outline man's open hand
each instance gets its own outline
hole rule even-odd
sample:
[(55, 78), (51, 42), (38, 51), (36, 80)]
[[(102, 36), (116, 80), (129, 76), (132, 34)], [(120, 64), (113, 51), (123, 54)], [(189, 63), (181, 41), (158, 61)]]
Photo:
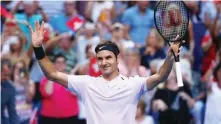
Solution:
[(43, 42), (44, 32), (44, 22), (43, 20), (41, 26), (37, 20), (35, 23), (34, 31), (30, 25), (29, 24), (29, 28), (31, 32), (31, 40), (33, 47), (40, 47), (41, 46)]

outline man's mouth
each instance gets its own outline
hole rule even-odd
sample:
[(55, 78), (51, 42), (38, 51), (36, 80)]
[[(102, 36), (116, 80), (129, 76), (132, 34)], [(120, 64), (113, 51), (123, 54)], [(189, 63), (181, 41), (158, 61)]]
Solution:
[(103, 67), (104, 70), (108, 69), (109, 67), (108, 65), (107, 67)]

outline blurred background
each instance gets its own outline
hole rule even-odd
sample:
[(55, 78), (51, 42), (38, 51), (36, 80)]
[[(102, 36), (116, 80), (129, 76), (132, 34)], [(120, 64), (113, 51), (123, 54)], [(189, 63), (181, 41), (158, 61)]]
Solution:
[[(30, 32), (27, 25), (34, 27), (34, 21), (45, 21), (44, 48), (47, 54), (54, 64), (57, 70), (70, 74), (81, 75), (99, 76), (101, 74), (96, 63), (96, 58), (94, 49), (97, 44), (110, 40), (116, 43), (121, 50), (119, 68), (120, 73), (126, 76), (149, 76), (154, 74), (160, 67), (166, 56), (168, 46), (165, 43), (155, 28), (153, 11), (157, 1), (59, 1), (1, 1), (1, 51), (0, 55), (1, 59), (1, 124), (86, 124), (85, 117), (85, 109), (81, 99), (74, 93), (70, 92), (60, 85), (46, 79), (38, 64), (30, 44)], [(209, 0), (211, 1), (202, 0), (204, 1), (185, 1), (190, 13), (190, 18), (189, 27), (185, 37), (186, 42), (183, 46), (181, 53), (181, 67), (184, 83), (184, 88), (177, 87), (176, 75), (173, 69), (166, 82), (149, 91), (144, 95), (139, 103), (136, 115), (137, 124), (221, 124), (221, 47), (221, 1)]]

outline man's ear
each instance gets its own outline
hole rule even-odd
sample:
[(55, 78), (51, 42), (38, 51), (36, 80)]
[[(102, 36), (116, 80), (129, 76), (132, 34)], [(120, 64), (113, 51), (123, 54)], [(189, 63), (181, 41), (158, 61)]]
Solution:
[(119, 65), (120, 58), (120, 54), (118, 54), (116, 60), (117, 58), (117, 62)]

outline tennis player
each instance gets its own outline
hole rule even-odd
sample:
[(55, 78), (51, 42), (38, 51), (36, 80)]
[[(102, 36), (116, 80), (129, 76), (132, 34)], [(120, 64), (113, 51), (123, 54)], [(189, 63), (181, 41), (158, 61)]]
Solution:
[(157, 73), (149, 77), (141, 77), (137, 76), (131, 77), (126, 77), (120, 74), (118, 69), (119, 57), (120, 52), (118, 47), (115, 43), (111, 42), (107, 42), (97, 45), (95, 49), (97, 59), (97, 63), (102, 74), (100, 77), (93, 77), (86, 75), (70, 75), (57, 71), (50, 60), (46, 56), (44, 51), (42, 45), (44, 31), (43, 27), (44, 23), (43, 21), (41, 25), (37, 21), (35, 24), (35, 31), (29, 26), (31, 33), (32, 43), (34, 51), (42, 70), (47, 78), (64, 86), (69, 90), (73, 91), (81, 97), (84, 103), (86, 110), (86, 114), (87, 124), (136, 124), (135, 117), (136, 115), (137, 105), (140, 98), (144, 93), (158, 85), (160, 83), (166, 80), (172, 68), (174, 60), (173, 56), (171, 51), (174, 50), (177, 56), (179, 52), (179, 44), (172, 44), (168, 51), (168, 53), (164, 63), (161, 67)]

